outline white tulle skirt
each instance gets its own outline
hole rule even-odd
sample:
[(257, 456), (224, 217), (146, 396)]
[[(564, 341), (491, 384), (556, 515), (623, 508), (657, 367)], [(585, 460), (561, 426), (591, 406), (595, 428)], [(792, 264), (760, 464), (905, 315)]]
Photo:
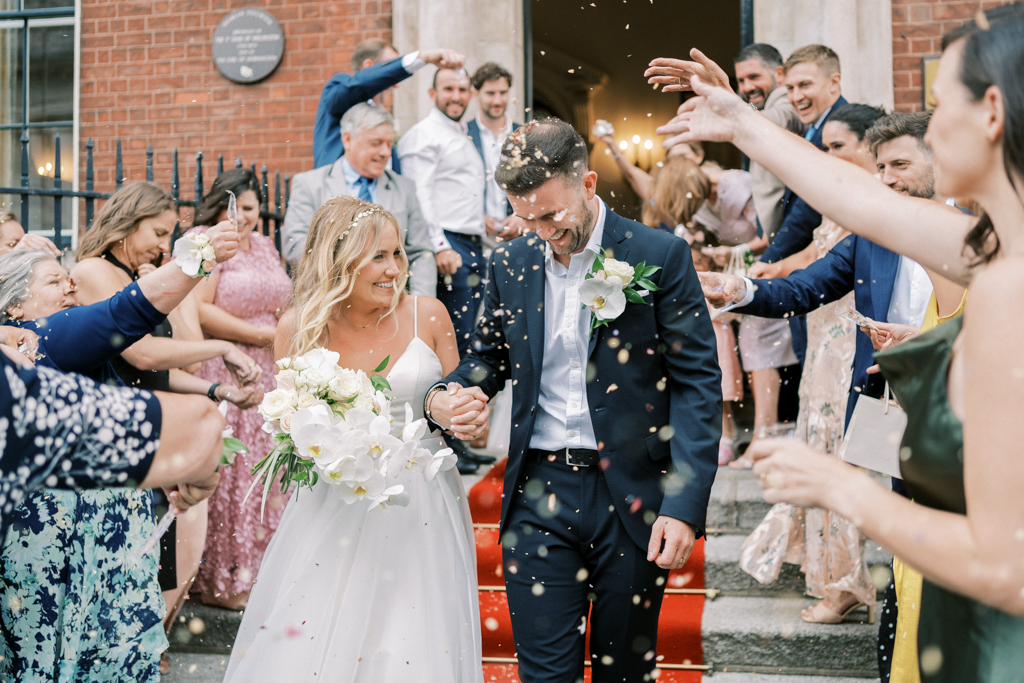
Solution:
[(345, 504), (323, 479), (312, 490), (304, 489), (289, 504), (265, 556), (234, 645), (224, 682), (234, 683), (312, 681), (338, 683), (482, 683), (481, 648), (474, 539), (466, 494), (458, 471), (452, 467), (428, 483), (419, 471), (405, 472), (398, 478), (412, 498), (408, 506), (367, 509), (368, 503)]

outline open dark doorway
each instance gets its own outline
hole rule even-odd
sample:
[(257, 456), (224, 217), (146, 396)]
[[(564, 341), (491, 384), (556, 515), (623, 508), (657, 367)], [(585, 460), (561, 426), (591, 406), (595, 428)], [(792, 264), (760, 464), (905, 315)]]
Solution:
[[(660, 139), (655, 133), (656, 127), (671, 117), (683, 98), (679, 94), (665, 94), (648, 86), (642, 74), (651, 59), (661, 56), (684, 57), (689, 47), (696, 46), (727, 68), (741, 46), (741, 1), (721, 2), (686, 0), (527, 0), (531, 47), (533, 116), (554, 115), (571, 122), (591, 145), (591, 166), (599, 174), (598, 192), (614, 211), (633, 218), (639, 217), (639, 199), (623, 180), (604, 145), (590, 134), (595, 119), (606, 119), (615, 127), (615, 138), (627, 158), (647, 170), (664, 158)], [(722, 145), (709, 148), (706, 153), (726, 167), (738, 167), (739, 155), (732, 146)]]

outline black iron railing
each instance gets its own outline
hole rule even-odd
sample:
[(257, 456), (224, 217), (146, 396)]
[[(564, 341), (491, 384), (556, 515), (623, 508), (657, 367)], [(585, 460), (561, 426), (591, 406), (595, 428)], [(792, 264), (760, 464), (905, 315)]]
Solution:
[[(21, 199), (21, 223), (27, 232), (31, 227), (29, 221), (29, 197), (40, 197), (43, 202), (49, 197), (53, 198), (54, 242), (61, 250), (70, 246), (70, 239), (65, 239), (62, 229), (62, 199), (76, 197), (85, 201), (85, 230), (91, 226), (95, 213), (95, 201), (109, 198), (111, 193), (95, 192), (94, 179), (93, 139), (89, 139), (86, 145), (85, 190), (76, 190), (65, 186), (61, 176), (61, 146), (59, 134), (55, 138), (55, 154), (53, 188), (29, 188), (30, 161), (28, 136), (23, 132), (21, 140), (21, 187), (0, 187), (0, 195), (19, 195)], [(282, 180), (280, 172), (275, 172), (273, 207), (270, 203), (269, 181), (267, 165), (263, 164), (258, 175), (255, 162), (249, 167), (261, 182), (263, 199), (260, 212), (262, 233), (274, 239), (280, 252), (280, 232), (290, 192), (290, 175), (284, 175), (284, 191), (282, 195)], [(203, 153), (198, 151), (195, 157), (194, 189), (192, 199), (183, 199), (181, 195), (178, 150), (173, 151), (172, 173), (170, 190), (179, 207), (198, 209), (205, 193), (203, 177)], [(121, 138), (116, 143), (115, 190), (120, 189), (125, 179)], [(153, 149), (148, 145), (146, 153), (146, 180), (154, 182)], [(217, 164), (218, 175), (224, 171), (224, 156), (219, 154)], [(235, 168), (243, 167), (242, 157), (235, 157)], [(35, 229), (47, 229), (51, 226), (39, 226)]]

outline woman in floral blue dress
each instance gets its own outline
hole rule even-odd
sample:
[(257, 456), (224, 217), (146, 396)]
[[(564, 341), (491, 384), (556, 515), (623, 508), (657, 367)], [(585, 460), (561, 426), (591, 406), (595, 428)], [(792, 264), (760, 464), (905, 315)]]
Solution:
[[(0, 619), (3, 637), (0, 641), (0, 681), (159, 681), (159, 654), (167, 645), (162, 626), (164, 603), (156, 579), (156, 553), (142, 554), (141, 549), (155, 530), (150, 493), (132, 488), (119, 487), (79, 493), (49, 489), (29, 495), (12, 514), (0, 561)], [(47, 252), (19, 252), (0, 257), (0, 322), (29, 328), (39, 334), (39, 363), (64, 371), (80, 372), (99, 382), (120, 384), (109, 361), (160, 323), (196, 283), (171, 263), (128, 287), (111, 299), (92, 306), (77, 307), (73, 283), (61, 265)], [(221, 261), (237, 249), (237, 233), (221, 228), (216, 238)], [(125, 428), (112, 422), (106, 439), (117, 444), (126, 438)]]

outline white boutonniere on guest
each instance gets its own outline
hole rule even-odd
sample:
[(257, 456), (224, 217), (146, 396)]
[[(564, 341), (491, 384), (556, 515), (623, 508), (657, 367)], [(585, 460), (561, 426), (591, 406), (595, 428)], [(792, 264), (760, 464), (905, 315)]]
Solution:
[(651, 292), (661, 289), (648, 278), (662, 268), (655, 266), (646, 266), (645, 260), (634, 266), (625, 262), (599, 254), (595, 258), (592, 270), (586, 277), (579, 290), (583, 306), (592, 312), (591, 331), (608, 324), (623, 313), (627, 303), (651, 305), (651, 301), (645, 301), (645, 297)]

